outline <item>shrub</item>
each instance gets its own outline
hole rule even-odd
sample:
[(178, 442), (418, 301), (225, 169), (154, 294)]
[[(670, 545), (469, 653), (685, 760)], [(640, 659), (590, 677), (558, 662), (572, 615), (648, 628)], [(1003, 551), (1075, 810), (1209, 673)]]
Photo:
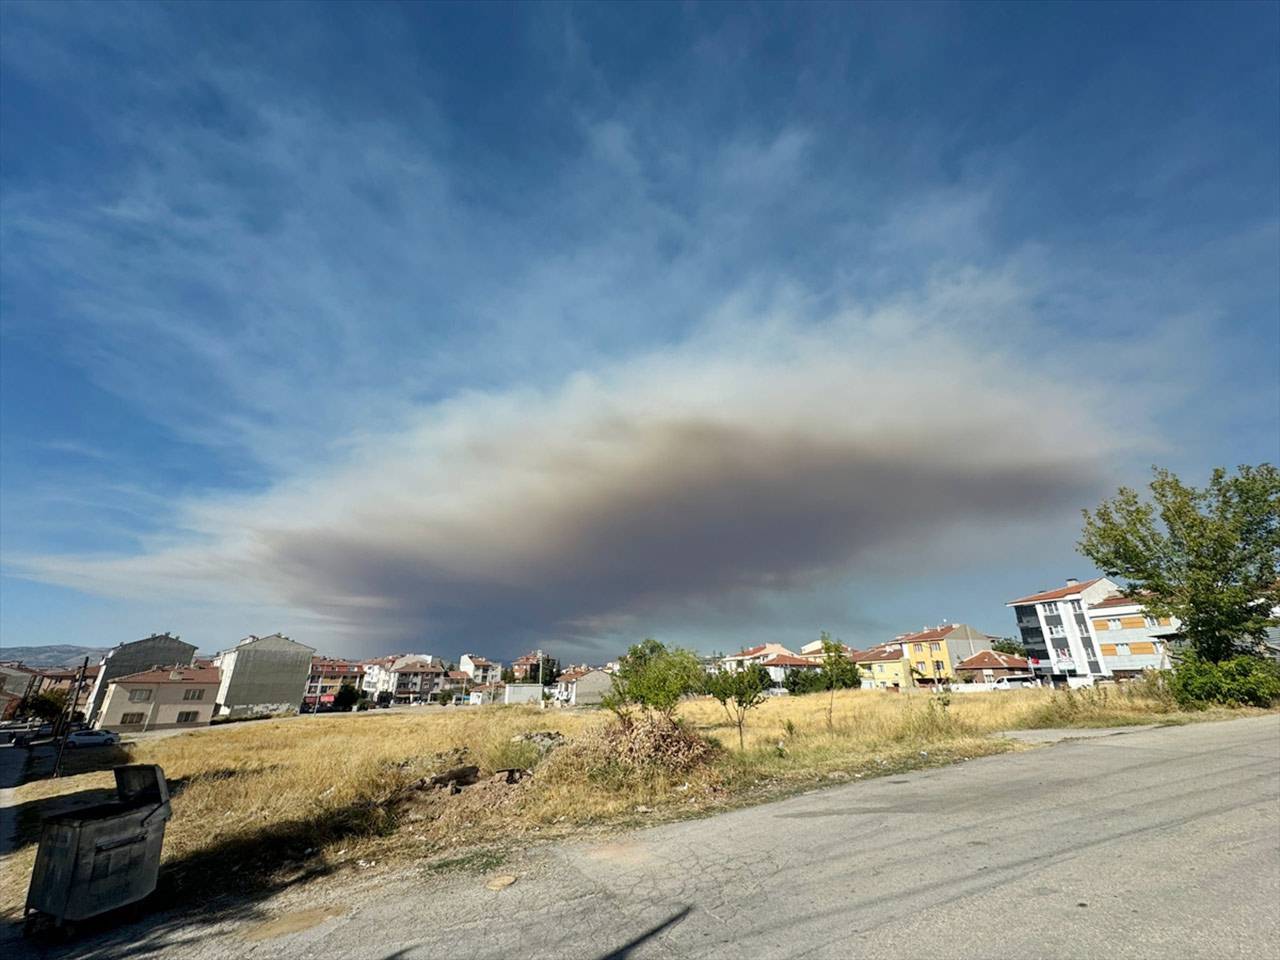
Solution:
[(1238, 656), (1216, 664), (1194, 656), (1189, 656), (1178, 664), (1169, 680), (1169, 687), (1179, 703), (1185, 706), (1198, 706), (1213, 703), (1229, 705), (1247, 705), (1267, 707), (1280, 700), (1280, 670), (1274, 662), (1253, 656)]
[(685, 775), (709, 761), (717, 751), (717, 747), (680, 722), (660, 713), (647, 713), (624, 719), (614, 719), (574, 740), (569, 746), (555, 752), (548, 765), (547, 778), (551, 780), (575, 779), (582, 776), (591, 781), (615, 786), (674, 775)]
[(659, 641), (650, 638), (633, 646), (621, 660), (617, 672), (612, 676), (613, 689), (603, 702), (605, 706), (621, 716), (633, 705), (642, 707), (646, 712), (655, 711), (670, 718), (683, 697), (701, 690), (706, 679), (697, 656), (689, 651), (677, 648), (669, 649)]

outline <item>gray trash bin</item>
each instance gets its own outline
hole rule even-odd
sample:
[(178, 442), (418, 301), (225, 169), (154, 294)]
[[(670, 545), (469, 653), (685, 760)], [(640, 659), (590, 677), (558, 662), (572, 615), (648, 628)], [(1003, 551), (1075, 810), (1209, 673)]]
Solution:
[(165, 825), (171, 814), (168, 790), (162, 769), (156, 765), (128, 765), (115, 768), (117, 800), (51, 817), (43, 822), (24, 915), (36, 912), (53, 917), (57, 922), (81, 920), (138, 901), (155, 889)]

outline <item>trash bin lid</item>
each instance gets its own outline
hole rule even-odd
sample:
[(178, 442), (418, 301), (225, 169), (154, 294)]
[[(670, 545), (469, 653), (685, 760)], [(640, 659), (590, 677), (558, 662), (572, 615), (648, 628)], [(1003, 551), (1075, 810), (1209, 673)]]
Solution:
[(169, 796), (166, 781), (161, 766), (152, 764), (135, 764), (119, 766), (114, 768), (118, 798), (121, 802), (132, 803), (148, 802), (158, 804), (168, 802)]

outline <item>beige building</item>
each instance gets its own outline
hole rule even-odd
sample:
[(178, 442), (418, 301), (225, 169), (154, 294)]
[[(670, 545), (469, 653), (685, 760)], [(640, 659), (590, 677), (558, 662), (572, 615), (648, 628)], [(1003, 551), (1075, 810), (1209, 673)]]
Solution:
[(113, 679), (109, 685), (94, 727), (121, 732), (138, 732), (147, 730), (208, 725), (212, 719), (221, 678), (219, 669), (212, 667), (174, 667), (149, 670)]

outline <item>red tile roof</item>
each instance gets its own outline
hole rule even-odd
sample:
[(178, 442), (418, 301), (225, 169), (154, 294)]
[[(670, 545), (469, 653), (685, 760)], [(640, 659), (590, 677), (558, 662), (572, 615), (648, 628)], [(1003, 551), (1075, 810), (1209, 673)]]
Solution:
[(868, 662), (901, 659), (903, 654), (901, 641), (893, 641), (872, 648), (866, 651), (854, 651), (852, 657), (855, 662)]
[(925, 629), (917, 633), (903, 634), (895, 638), (895, 642), (907, 642), (938, 641), (944, 639), (957, 628), (957, 624), (945, 624), (937, 627)]
[(770, 659), (762, 662), (762, 665), (766, 667), (774, 666), (781, 667), (804, 667), (813, 668), (821, 665), (810, 659), (807, 659), (795, 656), (781, 655), (776, 655)]
[(1038, 593), (1010, 601), (1006, 605), (1026, 604), (1060, 599), (1080, 593), (1103, 578), (1099, 577), (1073, 584), (1068, 584), (1062, 587)]
[(991, 650), (984, 650), (976, 653), (959, 663), (955, 669), (960, 670), (997, 669), (1007, 669), (1024, 670), (1028, 669), (1028, 663), (1026, 659), (1018, 656)]
[(113, 679), (112, 683), (141, 684), (146, 685), (164, 683), (201, 684), (219, 684), (221, 678), (219, 669), (212, 667), (160, 667)]

